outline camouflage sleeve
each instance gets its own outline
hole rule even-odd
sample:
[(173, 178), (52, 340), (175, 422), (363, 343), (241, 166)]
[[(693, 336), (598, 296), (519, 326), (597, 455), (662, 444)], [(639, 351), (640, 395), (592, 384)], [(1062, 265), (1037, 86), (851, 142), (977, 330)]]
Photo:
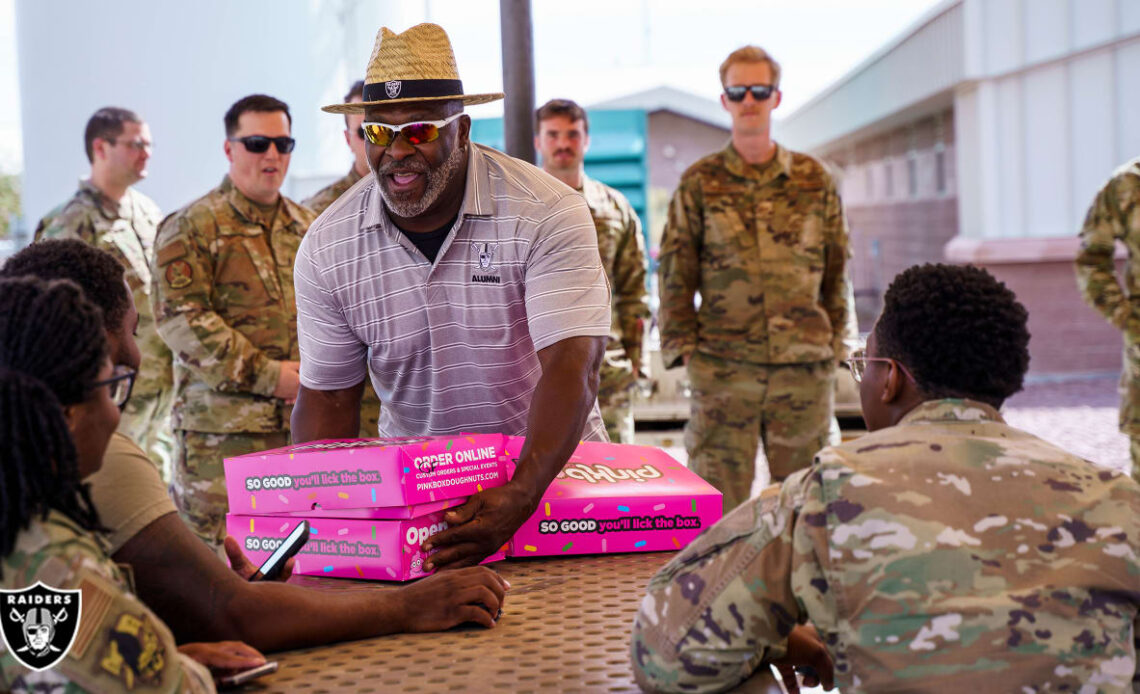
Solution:
[(612, 289), (613, 301), (624, 351), (636, 370), (640, 368), (641, 361), (644, 319), (649, 316), (648, 295), (645, 283), (648, 265), (639, 217), (629, 206), (625, 206), (622, 215), (626, 217), (621, 245), (616, 255)]
[(847, 359), (850, 346), (858, 340), (858, 332), (849, 262), (850, 254), (849, 231), (841, 199), (833, 183), (829, 181), (825, 206), (825, 236), (827, 243), (825, 254), (825, 265), (821, 290), (821, 301), (829, 317), (833, 333), (832, 344), (835, 361), (839, 362)]
[(1122, 217), (1116, 186), (1119, 179), (1114, 178), (1100, 190), (1088, 211), (1083, 227), (1080, 232), (1081, 247), (1075, 261), (1078, 286), (1085, 301), (1118, 328), (1124, 328), (1132, 313), (1129, 303), (1125, 301), (1122, 289), (1116, 277), (1114, 264), (1115, 240), (1123, 240), (1127, 232)]
[(220, 392), (248, 392), (271, 397), (277, 385), (281, 362), (268, 357), (214, 310), (212, 281), (214, 264), (207, 242), (190, 221), (179, 214), (168, 218), (160, 225), (154, 258), (152, 300), (158, 332), (177, 357), (211, 388)]
[(769, 487), (757, 498), (737, 508), (680, 553), (652, 578), (634, 621), (630, 654), (636, 679), (648, 691), (714, 692), (728, 690), (752, 676), (757, 667), (785, 655), (787, 637), (795, 625), (806, 620), (804, 606), (792, 591), (792, 577), (796, 567), (793, 531), (809, 480), (809, 468), (791, 475), (782, 485)]
[(39, 241), (47, 239), (77, 239), (89, 244), (95, 244), (95, 227), (90, 217), (81, 211), (69, 213), (61, 206), (50, 212), (40, 220), (35, 231), (34, 240)]
[(691, 354), (696, 348), (698, 333), (697, 314), (693, 299), (700, 283), (700, 256), (704, 233), (702, 203), (698, 181), (688, 177), (682, 179), (672, 199), (662, 238), (658, 269), (660, 301), (659, 318), (662, 356), (666, 369), (681, 365), (684, 357)]

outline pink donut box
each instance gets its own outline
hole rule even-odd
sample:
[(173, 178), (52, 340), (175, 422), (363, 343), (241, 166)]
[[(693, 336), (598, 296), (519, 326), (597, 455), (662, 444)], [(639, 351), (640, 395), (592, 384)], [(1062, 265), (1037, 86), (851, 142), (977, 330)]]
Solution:
[[(325, 511), (382, 507), (407, 507), (469, 496), (484, 489), (504, 485), (508, 479), (505, 464), (501, 457), (504, 441), (502, 434), (464, 434), (455, 436), (316, 441), (225, 459), (224, 464), (229, 510), (234, 513), (248, 514), (305, 513), (318, 509)], [(415, 514), (397, 512), (395, 517), (410, 518)]]
[[(440, 510), (415, 518), (387, 520), (373, 519), (310, 517), (310, 539), (296, 556), (294, 573), (301, 575), (394, 581), (406, 581), (430, 575), (422, 569), (427, 557), (418, 549), (421, 541), (448, 527), (442, 520), (444, 511)], [(275, 541), (283, 540), (302, 519), (299, 514), (281, 515), (247, 515), (227, 514), (227, 532), (236, 539), (249, 559), (256, 564), (264, 562), (276, 547)], [(504, 559), (505, 555), (501, 550), (484, 560), (484, 564)], [(453, 507), (461, 504), (463, 499), (450, 500)]]
[[(679, 550), (722, 517), (722, 494), (704, 480), (663, 451), (653, 447), (582, 441), (545, 493), (536, 513), (522, 525), (512, 538), (507, 553), (510, 557), (523, 557)], [(524, 440), (520, 437), (507, 437), (505, 456), (512, 474)]]

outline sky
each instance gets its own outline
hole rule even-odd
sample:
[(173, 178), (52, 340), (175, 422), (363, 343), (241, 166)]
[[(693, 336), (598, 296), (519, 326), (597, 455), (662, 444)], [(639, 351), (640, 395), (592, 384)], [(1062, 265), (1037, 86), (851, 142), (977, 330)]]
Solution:
[[(788, 115), (926, 14), (939, 0), (628, 0), (532, 0), (536, 74), (536, 101), (540, 103), (557, 96), (569, 96), (586, 105), (666, 84), (716, 100), (720, 90), (716, 69), (728, 51), (748, 43), (762, 46), (781, 62), (783, 101), (775, 116)], [(420, 20), (442, 23), (452, 38), (467, 91), (498, 91), (502, 84), (499, 39), (499, 0), (403, 0), (392, 27), (397, 32)], [(14, 0), (0, 0), (0, 105), (0, 173), (14, 173), (22, 170)], [(333, 9), (341, 4), (370, 0), (281, 0), (281, 11), (288, 11), (289, 3), (326, 3)], [(492, 116), (502, 107), (486, 107), (477, 115)], [(63, 4), (89, 0), (52, 0)]]

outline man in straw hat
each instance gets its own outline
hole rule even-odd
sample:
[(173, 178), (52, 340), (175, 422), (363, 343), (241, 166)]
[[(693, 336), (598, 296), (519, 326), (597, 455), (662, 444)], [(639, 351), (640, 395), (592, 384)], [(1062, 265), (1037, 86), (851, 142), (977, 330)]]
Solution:
[(438, 548), (430, 568), (473, 564), (500, 548), (537, 507), (543, 493), (581, 439), (606, 440), (596, 401), (599, 368), (610, 327), (609, 293), (590, 212), (581, 196), (535, 167), (470, 141), (470, 121), (462, 107), (503, 98), (501, 94), (464, 94), (447, 34), (439, 26), (423, 23), (399, 35), (382, 28), (367, 69), (362, 102), (324, 107), (330, 113), (364, 112), (370, 175), (356, 184), (323, 213), (303, 240), (295, 267), (302, 385), (293, 418), (294, 441), (353, 436), (365, 376), (370, 376), (382, 402), (379, 430), (382, 436), (451, 434), (476, 431), (528, 435), (512, 482), (476, 495), (444, 518), (453, 527), (424, 542), (424, 552)]

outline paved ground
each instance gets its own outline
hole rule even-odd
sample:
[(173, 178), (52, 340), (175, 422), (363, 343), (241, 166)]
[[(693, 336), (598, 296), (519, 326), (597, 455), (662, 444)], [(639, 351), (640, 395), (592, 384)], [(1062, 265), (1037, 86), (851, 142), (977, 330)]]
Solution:
[(1119, 397), (1114, 376), (1049, 383), (1032, 383), (1008, 401), (1003, 411), (1004, 417), (1011, 425), (1028, 431), (1098, 464), (1126, 471), (1130, 468), (1128, 439), (1117, 430)]

